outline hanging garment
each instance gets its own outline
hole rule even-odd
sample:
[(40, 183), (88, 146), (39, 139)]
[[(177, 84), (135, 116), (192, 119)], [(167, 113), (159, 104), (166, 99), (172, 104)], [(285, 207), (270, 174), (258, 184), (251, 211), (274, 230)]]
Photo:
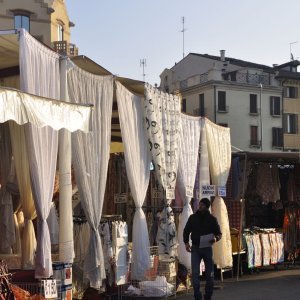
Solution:
[(276, 237), (276, 233), (270, 233), (269, 235), (271, 250), (271, 264), (277, 264), (278, 262), (278, 249)]
[(282, 233), (278, 233), (277, 231), (276, 235), (277, 247), (277, 257), (278, 263), (280, 263), (284, 262), (284, 250), (283, 235)]
[(270, 264), (271, 249), (270, 246), (269, 235), (265, 233), (261, 234), (260, 236), (262, 248), (263, 266), (269, 266)]
[(247, 254), (248, 268), (253, 268), (255, 266), (254, 263), (254, 248), (252, 235), (248, 234), (244, 234), (245, 242), (246, 240), (247, 250)]
[(254, 234), (252, 237), (254, 250), (254, 266), (257, 267), (261, 267), (262, 265), (262, 249), (260, 239), (258, 234)]

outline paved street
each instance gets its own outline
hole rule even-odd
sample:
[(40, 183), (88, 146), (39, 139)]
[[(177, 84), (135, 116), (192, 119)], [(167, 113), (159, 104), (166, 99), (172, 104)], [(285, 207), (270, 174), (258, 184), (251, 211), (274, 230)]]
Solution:
[[(214, 290), (213, 300), (287, 300), (296, 300), (300, 299), (300, 268), (292, 268), (287, 270), (271, 271), (260, 272), (259, 274), (255, 273), (251, 275), (245, 275), (236, 282), (236, 278), (233, 279), (225, 278), (223, 284), (216, 280), (216, 285), (218, 288)], [(177, 298), (181, 300), (189, 300), (193, 299), (192, 289), (188, 294), (177, 295)]]

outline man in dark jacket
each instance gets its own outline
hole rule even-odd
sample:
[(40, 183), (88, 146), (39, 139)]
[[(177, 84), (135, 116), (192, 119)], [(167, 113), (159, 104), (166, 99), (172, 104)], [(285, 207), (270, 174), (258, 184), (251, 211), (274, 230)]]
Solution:
[[(202, 198), (199, 203), (199, 210), (190, 216), (184, 229), (183, 234), (183, 239), (187, 251), (191, 253), (192, 279), (195, 300), (202, 300), (202, 294), (200, 290), (200, 263), (203, 258), (205, 265), (205, 270), (206, 282), (204, 300), (210, 300), (213, 294), (214, 278), (214, 267), (212, 247), (213, 244), (221, 239), (222, 235), (219, 225), (216, 218), (212, 216), (209, 210), (210, 204), (210, 200), (207, 198)], [(192, 246), (190, 246), (189, 241), (190, 234), (191, 234)]]

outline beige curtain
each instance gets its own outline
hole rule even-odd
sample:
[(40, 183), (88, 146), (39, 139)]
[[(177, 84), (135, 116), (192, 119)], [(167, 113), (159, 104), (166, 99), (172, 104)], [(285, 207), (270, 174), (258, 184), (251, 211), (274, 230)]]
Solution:
[[(230, 129), (219, 126), (206, 119), (205, 120), (205, 127), (207, 140), (209, 161), (209, 167), (211, 172), (212, 184), (218, 186), (225, 186), (228, 178), (231, 162), (231, 152), (230, 133)], [(214, 245), (213, 252), (214, 250), (214, 262), (219, 268), (230, 267), (232, 266), (232, 250), (228, 214), (226, 206), (222, 197), (216, 196), (212, 205), (212, 213), (217, 219), (222, 232), (222, 239)]]
[(9, 121), (11, 137), (13, 154), (15, 163), (16, 171), (20, 194), (21, 203), (24, 216), (24, 220), (25, 224), (22, 239), (22, 269), (34, 269), (35, 262), (36, 240), (34, 229), (33, 225), (32, 220), (36, 218), (36, 213), (35, 206), (33, 200), (31, 188), (29, 169), (26, 146), (25, 139), (24, 130), (23, 126), (18, 126), (15, 122)]

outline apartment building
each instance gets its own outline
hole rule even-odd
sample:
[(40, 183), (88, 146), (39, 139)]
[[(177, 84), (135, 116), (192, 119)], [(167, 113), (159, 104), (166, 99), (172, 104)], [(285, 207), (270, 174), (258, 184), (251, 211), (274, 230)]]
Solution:
[(283, 137), (283, 122), (282, 105), (283, 95), (282, 82), (277, 78), (279, 71), (273, 67), (266, 66), (232, 58), (226, 58), (224, 50), (220, 50), (220, 56), (191, 53), (184, 58), (170, 69), (165, 69), (160, 76), (161, 78), (160, 89), (172, 93), (180, 93), (182, 97), (182, 111), (194, 115), (205, 116), (217, 124), (231, 128), (231, 142), (233, 146), (233, 151), (239, 149), (245, 151), (262, 151), (267, 152), (280, 151), (284, 150)]
[(66, 7), (64, 0), (0, 0), (0, 30), (8, 30), (20, 28), (25, 28), (32, 35), (40, 41), (52, 48), (59, 53), (64, 53), (71, 56), (78, 55), (78, 50), (76, 46), (70, 42), (70, 38), (71, 34), (70, 29), (75, 25), (69, 19)]

